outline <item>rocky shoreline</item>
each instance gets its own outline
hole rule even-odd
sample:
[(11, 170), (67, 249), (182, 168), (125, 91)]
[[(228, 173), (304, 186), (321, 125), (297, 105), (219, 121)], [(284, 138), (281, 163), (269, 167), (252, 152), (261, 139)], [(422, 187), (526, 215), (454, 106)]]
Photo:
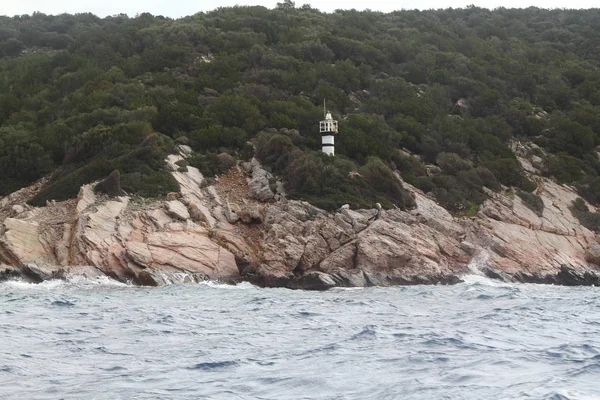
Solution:
[(456, 218), (420, 191), (405, 184), (415, 197), (417, 207), (409, 211), (352, 210), (346, 206), (334, 213), (328, 213), (305, 202), (286, 199), (283, 186), (254, 160), (235, 167), (211, 184), (192, 166), (183, 171), (177, 164), (191, 149), (182, 146), (180, 155), (170, 155), (167, 161), (181, 187), (180, 193), (173, 193), (164, 201), (123, 196), (112, 198), (94, 193), (92, 185), (83, 186), (77, 199), (36, 208), (25, 203), (46, 184), (45, 180), (0, 199), (0, 280), (19, 278), (35, 282), (79, 275), (91, 278), (105, 276), (127, 283), (153, 286), (210, 279), (228, 282), (248, 281), (259, 286), (322, 290), (337, 286), (350, 287), (458, 283), (463, 274), (478, 273), (502, 281), (567, 285), (596, 285), (600, 283), (600, 247), (595, 233), (582, 226), (569, 209), (577, 195), (573, 189), (537, 175), (524, 150), (518, 153), (521, 162), (538, 184), (537, 194), (544, 202), (543, 213), (534, 213), (509, 188), (497, 193), (491, 192), (476, 216)]

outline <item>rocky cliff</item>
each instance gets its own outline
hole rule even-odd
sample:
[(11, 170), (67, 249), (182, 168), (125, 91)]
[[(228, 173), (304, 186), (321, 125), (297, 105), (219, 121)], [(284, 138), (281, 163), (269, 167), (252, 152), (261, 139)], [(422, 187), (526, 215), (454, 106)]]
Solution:
[(77, 199), (49, 204), (38, 209), (25, 203), (46, 184), (45, 180), (0, 199), (0, 278), (18, 276), (34, 281), (83, 275), (91, 278), (106, 275), (118, 280), (143, 285), (156, 285), (214, 279), (230, 282), (245, 280), (264, 286), (283, 286), (292, 288), (321, 289), (337, 286), (353, 286), (456, 283), (464, 273), (483, 273), (493, 278), (512, 281), (566, 284), (600, 284), (600, 247), (595, 234), (578, 223), (569, 208), (577, 196), (573, 189), (540, 177), (525, 146), (515, 149), (524, 167), (538, 183), (537, 193), (544, 202), (543, 212), (535, 214), (509, 189), (492, 193), (474, 217), (455, 218), (418, 190), (407, 185), (414, 195), (418, 207), (412, 210), (352, 210), (344, 206), (336, 213), (327, 213), (304, 202), (286, 199), (282, 188), (256, 160), (238, 165), (210, 185), (196, 168), (188, 167), (184, 172), (176, 165), (190, 149), (183, 147), (181, 155), (170, 155), (167, 161), (182, 189), (164, 201), (123, 196), (112, 198), (94, 193), (92, 185), (83, 186)]

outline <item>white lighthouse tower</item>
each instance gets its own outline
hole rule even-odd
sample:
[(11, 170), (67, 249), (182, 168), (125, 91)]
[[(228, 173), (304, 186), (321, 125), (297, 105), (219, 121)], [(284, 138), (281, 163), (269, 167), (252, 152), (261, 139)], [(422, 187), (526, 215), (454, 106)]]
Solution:
[(322, 136), (322, 151), (330, 156), (334, 156), (335, 152), (334, 135), (338, 133), (338, 121), (332, 119), (331, 113), (326, 111), (325, 102), (324, 103), (324, 120), (320, 121), (320, 132)]

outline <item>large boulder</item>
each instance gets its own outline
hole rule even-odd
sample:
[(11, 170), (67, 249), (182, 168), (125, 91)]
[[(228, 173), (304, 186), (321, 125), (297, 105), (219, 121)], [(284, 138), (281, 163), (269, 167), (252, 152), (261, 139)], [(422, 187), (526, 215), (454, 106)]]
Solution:
[(275, 200), (275, 194), (271, 188), (271, 184), (270, 180), (274, 180), (271, 174), (263, 168), (257, 160), (253, 158), (245, 168), (251, 171), (251, 176), (248, 180), (248, 186), (250, 194), (252, 197), (260, 201), (265, 202)]
[(39, 261), (54, 263), (56, 262), (54, 254), (51, 248), (45, 248), (40, 239), (40, 227), (38, 222), (7, 218), (4, 222), (4, 234), (0, 241), (0, 261), (4, 262), (8, 264), (17, 265), (24, 263)]
[(172, 200), (165, 203), (167, 214), (179, 220), (186, 220), (190, 218), (190, 214), (187, 208), (184, 204), (177, 200)]

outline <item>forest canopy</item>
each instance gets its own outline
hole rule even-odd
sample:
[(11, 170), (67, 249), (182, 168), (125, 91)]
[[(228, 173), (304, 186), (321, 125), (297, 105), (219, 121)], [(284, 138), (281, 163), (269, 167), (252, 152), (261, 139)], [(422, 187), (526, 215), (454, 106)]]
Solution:
[[(175, 20), (148, 14), (99, 18), (91, 14), (0, 16), (0, 195), (5, 195), (51, 173), (51, 183), (34, 202), (74, 197), (80, 184), (101, 179), (118, 170), (123, 191), (149, 196), (164, 195), (178, 186), (166, 171), (163, 160), (179, 141), (187, 143), (204, 156), (226, 152), (238, 157), (247, 152), (247, 141), (257, 143), (259, 136), (288, 147), (285, 159), (269, 157), (268, 146), (262, 148), (265, 164), (284, 177), (291, 193), (300, 198), (316, 198), (322, 188), (331, 188), (331, 197), (322, 202), (327, 208), (342, 204), (347, 193), (363, 206), (381, 197), (387, 205), (410, 206), (401, 188), (375, 176), (392, 178), (396, 168), (405, 181), (433, 194), (439, 203), (454, 211), (469, 209), (485, 200), (485, 188), (497, 191), (502, 183), (530, 193), (536, 185), (527, 179), (509, 145), (511, 140), (532, 141), (545, 150), (543, 172), (559, 181), (576, 185), (584, 198), (596, 203), (600, 200), (600, 163), (595, 152), (600, 140), (600, 10), (488, 9), (477, 8), (391, 12), (344, 10), (328, 13), (287, 1), (272, 9), (257, 6), (224, 8)], [(322, 99), (340, 122), (335, 163), (314, 152), (319, 149), (318, 121), (322, 118)], [(314, 164), (333, 169), (343, 182), (333, 188), (330, 176), (314, 169)], [(364, 183), (348, 182), (349, 171), (366, 174)], [(371, 196), (364, 197), (365, 187), (374, 189)]]

